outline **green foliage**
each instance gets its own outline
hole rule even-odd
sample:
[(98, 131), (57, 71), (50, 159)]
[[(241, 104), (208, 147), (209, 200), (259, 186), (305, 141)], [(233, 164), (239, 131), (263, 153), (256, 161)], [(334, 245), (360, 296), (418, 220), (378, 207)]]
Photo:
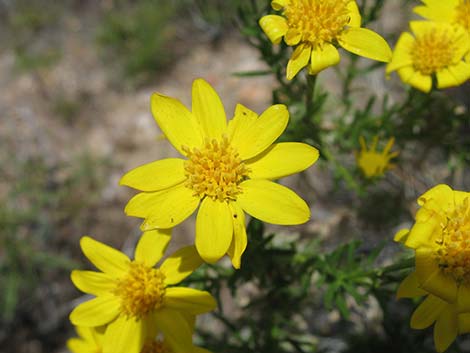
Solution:
[(161, 70), (173, 60), (173, 53), (171, 49), (171, 43), (175, 35), (175, 28), (173, 24), (178, 6), (173, 2), (161, 2), (157, 4), (151, 0), (145, 0), (136, 2), (120, 1), (116, 2), (116, 7), (105, 13), (98, 34), (98, 43), (106, 49), (105, 60), (119, 64), (119, 70), (125, 78), (140, 83), (145, 81)]

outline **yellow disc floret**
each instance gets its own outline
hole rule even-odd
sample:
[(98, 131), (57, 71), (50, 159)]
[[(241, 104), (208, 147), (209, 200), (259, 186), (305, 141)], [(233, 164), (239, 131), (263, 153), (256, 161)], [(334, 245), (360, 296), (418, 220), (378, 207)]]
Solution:
[(414, 69), (424, 75), (431, 75), (445, 68), (453, 63), (454, 54), (456, 50), (454, 39), (449, 31), (445, 29), (433, 28), (417, 37), (415, 43), (412, 48), (410, 53), (411, 55)]
[(321, 46), (325, 43), (329, 43), (333, 42), (348, 24), (350, 20), (349, 11), (347, 7), (349, 0), (297, 0), (291, 2), (285, 7), (284, 14), (286, 16), (289, 27), (297, 30), (301, 35), (301, 41), (310, 43), (315, 46)]
[(165, 277), (162, 271), (148, 266), (140, 262), (133, 261), (130, 265), (127, 275), (118, 281), (114, 292), (121, 300), (121, 309), (127, 316), (140, 318), (152, 311), (161, 307), (163, 303), (163, 299), (165, 292), (165, 286), (164, 281)]
[(460, 205), (456, 205), (455, 209), (451, 213), (447, 215), (447, 223), (441, 224), (442, 230), (442, 236), (437, 242), (439, 247), (436, 253), (436, 257), (439, 265), (445, 273), (450, 275), (459, 283), (465, 283), (470, 284), (470, 197), (466, 197)]
[(220, 140), (207, 140), (202, 148), (193, 148), (191, 151), (188, 147), (183, 147), (188, 157), (184, 167), (187, 178), (186, 186), (193, 190), (196, 196), (202, 198), (206, 196), (218, 201), (230, 200), (234, 200), (241, 191), (239, 184), (247, 178), (249, 171), (239, 156), (237, 151), (231, 145), (225, 136)]
[(456, 11), (456, 15), (455, 19), (458, 24), (462, 26), (468, 31), (470, 31), (470, 0), (461, 0), (459, 4), (457, 6), (455, 10)]

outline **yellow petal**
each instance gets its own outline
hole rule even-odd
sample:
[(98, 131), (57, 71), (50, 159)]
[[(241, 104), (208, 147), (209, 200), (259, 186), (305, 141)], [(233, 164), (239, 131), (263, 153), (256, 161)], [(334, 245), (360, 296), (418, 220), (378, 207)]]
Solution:
[(416, 297), (423, 296), (427, 294), (427, 292), (420, 288), (420, 287), (417, 276), (416, 277), (416, 272), (412, 272), (411, 274), (406, 277), (400, 285), (397, 291), (397, 298), (411, 298)]
[(142, 320), (122, 315), (113, 322), (109, 324), (105, 333), (103, 348), (103, 353), (140, 353), (145, 343), (144, 339), (145, 339), (144, 335), (145, 331)]
[(173, 309), (193, 315), (197, 315), (211, 311), (217, 306), (215, 299), (207, 292), (191, 288), (179, 287), (172, 287), (165, 289), (164, 306)]
[(83, 252), (88, 259), (100, 270), (114, 277), (120, 277), (127, 272), (130, 262), (129, 258), (121, 252), (113, 248), (95, 240), (87, 236), (85, 236), (80, 239), (80, 245)]
[(293, 46), (297, 45), (300, 41), (302, 37), (302, 34), (298, 30), (294, 28), (290, 28), (285, 35), (284, 40), (288, 46)]
[(470, 333), (470, 313), (462, 313), (458, 315), (458, 325), (459, 333), (461, 334), (466, 333)]
[(470, 65), (462, 61), (455, 65), (449, 66), (449, 67), (438, 72), (437, 73), (437, 88), (446, 88), (460, 85), (466, 81), (470, 78)]
[(262, 17), (259, 21), (260, 26), (264, 32), (268, 37), (273, 44), (279, 44), (282, 38), (287, 32), (289, 28), (287, 22), (286, 18), (276, 15), (267, 15)]
[(411, 229), (405, 242), (405, 246), (415, 249), (424, 246), (429, 246), (433, 238), (435, 232), (439, 225), (434, 219), (430, 219), (426, 222), (416, 222), (414, 226)]
[(382, 37), (376, 33), (366, 28), (357, 28), (353, 27), (345, 30), (338, 39), (338, 43), (345, 49), (355, 54), (375, 60), (384, 62), (388, 62), (391, 60), (392, 54), (390, 47)]
[(256, 122), (259, 115), (244, 106), (240, 104), (237, 104), (235, 110), (233, 119), (229, 121), (227, 129), (227, 134), (229, 141), (235, 140), (236, 141), (242, 139), (244, 134), (251, 129), (252, 124)]
[(459, 312), (470, 312), (470, 288), (469, 284), (461, 283), (458, 289), (457, 299), (458, 307)]
[(395, 242), (399, 242), (403, 243), (405, 242), (407, 238), (409, 233), (409, 229), (402, 229), (395, 234), (394, 239)]
[(245, 223), (245, 216), (243, 211), (241, 207), (235, 202), (231, 202), (230, 205), (232, 214), (233, 224), (234, 229), (232, 242), (227, 252), (232, 262), (233, 268), (239, 269), (241, 265), (241, 257), (246, 248), (247, 244), (247, 237)]
[(237, 201), (244, 211), (256, 218), (268, 223), (284, 225), (293, 225), (305, 223), (310, 219), (310, 210), (307, 204), (294, 192), (286, 187), (267, 180), (247, 180), (239, 184), (243, 191), (238, 197)]
[(135, 251), (135, 260), (143, 263), (148, 266), (153, 267), (162, 258), (169, 243), (171, 239), (171, 229), (162, 229), (160, 230), (154, 230), (148, 231), (143, 233), (140, 239), (137, 244)]
[(411, 51), (413, 46), (415, 42), (415, 38), (408, 32), (403, 32), (400, 36), (396, 44), (392, 57), (391, 61), (387, 65), (386, 70), (387, 74), (391, 72), (413, 64), (412, 60)]
[(348, 25), (351, 27), (360, 27), (361, 25), (361, 17), (356, 1), (349, 1), (347, 5), (347, 7), (349, 14), (350, 19)]
[(231, 243), (233, 234), (233, 227), (232, 216), (228, 204), (217, 200), (215, 201), (207, 196), (202, 202), (197, 215), (196, 222), (196, 232), (195, 245), (200, 255), (205, 262), (214, 263), (224, 256)]
[(143, 191), (156, 191), (168, 188), (176, 185), (182, 182), (186, 179), (184, 168), (184, 160), (177, 158), (169, 158), (142, 165), (126, 173), (120, 180), (120, 185), (124, 185)]
[(114, 278), (107, 274), (99, 272), (91, 271), (84, 271), (74, 270), (71, 274), (71, 279), (74, 284), (77, 288), (83, 292), (91, 294), (98, 296), (107, 294), (111, 293), (115, 287), (116, 283)]
[(170, 142), (181, 154), (186, 155), (181, 146), (186, 146), (190, 148), (202, 146), (203, 142), (203, 137), (201, 129), (194, 116), (179, 100), (156, 93), (154, 93), (151, 98), (151, 109), (154, 117), (161, 130)]
[(73, 353), (83, 353), (94, 352), (92, 351), (97, 348), (88, 342), (82, 340), (77, 338), (73, 338), (68, 340), (67, 339), (66, 345), (69, 350)]
[(454, 9), (456, 4), (450, 4), (453, 3), (457, 3), (457, 1), (449, 0), (444, 1), (440, 0), (436, 1), (432, 1), (432, 5), (424, 6), (418, 6), (413, 8), (413, 12), (427, 19), (435, 21), (439, 21), (450, 22), (454, 20)]
[(155, 317), (158, 329), (163, 333), (165, 340), (169, 345), (174, 353), (185, 353), (192, 352), (193, 345), (192, 342), (192, 331), (188, 323), (183, 314), (176, 310), (163, 307), (156, 312)]
[(429, 93), (432, 87), (432, 79), (430, 75), (424, 75), (419, 72), (415, 71), (412, 76), (408, 79), (406, 83), (410, 84), (410, 85), (419, 90), (426, 93)]
[(128, 203), (125, 208), (125, 213), (130, 216), (145, 218), (145, 221), (141, 227), (143, 231), (150, 230), (157, 228), (171, 228), (179, 224), (192, 214), (199, 204), (199, 198), (193, 195), (193, 191), (182, 184), (159, 192), (144, 193), (140, 193), (133, 197)]
[(458, 333), (458, 328), (457, 313), (452, 305), (448, 305), (442, 312), (438, 318), (434, 327), (434, 339), (436, 350), (440, 353), (445, 351), (456, 338)]
[(318, 74), (321, 71), (331, 66), (337, 65), (340, 61), (340, 57), (337, 49), (331, 44), (326, 43), (322, 48), (318, 47), (312, 50), (311, 54), (309, 70), (309, 74), (314, 75)]
[(108, 295), (106, 296), (101, 296), (85, 302), (77, 306), (70, 314), (69, 318), (73, 325), (88, 327), (94, 327), (107, 324), (116, 318), (120, 311), (120, 302), (119, 298), (113, 295)]
[(432, 295), (429, 295), (418, 307), (414, 312), (411, 318), (410, 326), (415, 329), (422, 329), (426, 328), (434, 323), (438, 317), (448, 304), (444, 301), (439, 298)]
[(440, 209), (446, 210), (453, 206), (453, 191), (448, 185), (444, 184), (438, 184), (421, 195), (418, 199), (417, 203), (421, 206), (425, 205), (427, 203), (434, 200), (437, 207), (440, 208), (435, 210), (437, 211)]
[(250, 128), (244, 131), (240, 129), (240, 133), (233, 135), (232, 141), (232, 145), (237, 151), (242, 159), (246, 160), (254, 157), (261, 153), (269, 147), (282, 133), (286, 127), (289, 119), (289, 113), (285, 105), (278, 104), (272, 106), (267, 109), (250, 125), (247, 124), (243, 126)]
[(435, 259), (435, 255), (433, 250), (429, 248), (419, 248), (415, 250), (416, 269), (416, 273), (420, 284), (422, 284), (428, 280), (435, 272), (440, 271), (440, 269)]
[(273, 0), (271, 3), (272, 8), (277, 11), (279, 11), (281, 10), (288, 5), (291, 0)]
[(421, 283), (421, 287), (425, 290), (433, 294), (450, 303), (454, 303), (457, 299), (457, 285), (454, 279), (449, 276), (445, 274), (440, 270), (434, 272), (427, 280)]
[(312, 49), (310, 45), (306, 44), (301, 44), (297, 46), (288, 62), (286, 76), (288, 80), (292, 80), (292, 78), (296, 76), (298, 72), (308, 64), (310, 56)]
[(215, 139), (219, 139), (226, 130), (226, 116), (223, 104), (215, 90), (203, 79), (197, 79), (193, 82), (192, 89), (192, 112), (198, 121), (202, 129), (203, 134), (205, 138)]
[(165, 275), (165, 285), (172, 285), (180, 282), (188, 276), (202, 264), (203, 262), (196, 249), (195, 246), (188, 246), (181, 248), (165, 259), (161, 266), (160, 265), (160, 269)]
[(279, 144), (274, 144), (261, 154), (246, 162), (247, 167), (250, 169), (250, 178), (255, 179), (276, 179), (300, 172), (306, 169), (316, 162), (319, 156), (319, 151), (315, 148), (304, 143), (277, 143)]

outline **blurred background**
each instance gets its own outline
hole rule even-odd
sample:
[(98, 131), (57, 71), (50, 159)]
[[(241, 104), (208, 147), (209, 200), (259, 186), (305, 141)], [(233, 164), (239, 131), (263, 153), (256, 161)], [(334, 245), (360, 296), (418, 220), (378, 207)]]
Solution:
[[(123, 209), (133, 192), (117, 184), (123, 173), (137, 166), (175, 153), (161, 135), (150, 113), (149, 105), (151, 93), (157, 91), (179, 99), (190, 107), (191, 82), (200, 76), (211, 83), (222, 98), (229, 118), (237, 102), (260, 113), (270, 105), (275, 81), (271, 76), (241, 77), (233, 73), (268, 69), (259, 59), (259, 54), (240, 33), (236, 19), (237, 1), (215, 0), (101, 0), (0, 0), (0, 352), (5, 353), (66, 353), (65, 341), (74, 335), (67, 315), (81, 299), (81, 293), (72, 286), (69, 276), (71, 269), (89, 267), (79, 248), (79, 238), (86, 234), (130, 253), (139, 235), (139, 219), (125, 217)], [(451, 177), (464, 186), (464, 172), (451, 173), (435, 160), (440, 156), (418, 167), (426, 170), (426, 177), (401, 169), (383, 187), (374, 189), (368, 202), (359, 202), (352, 195), (337, 189), (327, 168), (318, 165), (300, 179), (290, 179), (289, 184), (313, 205), (315, 222), (295, 230), (307, 235), (314, 235), (333, 245), (350, 239), (351, 235), (377, 242), (393, 236), (391, 229), (398, 228), (409, 219), (417, 195), (435, 183)], [(411, 15), (409, 1), (391, 0), (385, 4), (392, 15), (372, 25), (381, 33), (399, 33)], [(386, 82), (382, 67), (370, 76), (362, 86), (378, 94), (398, 85), (398, 81)], [(186, 223), (176, 229), (172, 247), (192, 240), (192, 227)], [(320, 78), (323, 88), (332, 92), (339, 90), (333, 70), (327, 70)], [(411, 188), (396, 190), (397, 178), (409, 178)], [(335, 321), (335, 313), (324, 313), (323, 322)], [(461, 91), (455, 91), (465, 99), (469, 98)], [(328, 324), (321, 329), (328, 336)], [(368, 325), (380, 319), (373, 317)]]

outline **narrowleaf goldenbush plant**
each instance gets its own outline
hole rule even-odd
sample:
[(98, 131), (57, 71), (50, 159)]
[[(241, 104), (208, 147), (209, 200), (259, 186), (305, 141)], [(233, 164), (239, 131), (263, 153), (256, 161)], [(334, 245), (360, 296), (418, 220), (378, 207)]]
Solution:
[[(233, 113), (226, 111), (221, 98), (204, 77), (193, 80), (191, 107), (186, 107), (179, 99), (159, 92), (150, 96), (150, 109), (158, 127), (179, 155), (149, 162), (124, 173), (119, 183), (139, 191), (124, 205), (125, 214), (142, 219), (140, 237), (131, 260), (127, 255), (85, 235), (80, 242), (83, 253), (99, 271), (74, 270), (70, 277), (77, 288), (91, 296), (74, 308), (69, 317), (78, 335), (66, 344), (73, 353), (100, 352), (106, 353), (195, 352), (255, 353), (281, 352), (459, 352), (459, 338), (470, 331), (470, 192), (453, 190), (452, 178), (432, 178), (411, 173), (425, 171), (430, 163), (449, 163), (449, 175), (458, 170), (468, 172), (470, 141), (468, 108), (445, 90), (463, 85), (470, 79), (470, 41), (468, 22), (469, 1), (424, 1), (413, 9), (425, 19), (410, 21), (411, 32), (388, 33), (373, 23), (385, 15), (385, 1), (321, 0), (236, 1), (237, 14), (234, 19), (245, 39), (255, 48), (266, 65), (266, 70), (233, 73), (240, 77), (271, 75), (275, 81), (271, 105), (259, 114), (238, 103)], [(320, 192), (310, 181), (319, 170), (326, 170), (333, 189), (325, 198), (336, 199), (349, 209), (348, 216), (355, 220), (337, 227), (341, 238), (329, 243), (315, 224), (321, 215)], [(172, 230), (195, 214), (195, 224), (190, 230), (193, 243), (167, 255), (166, 248), (172, 240)], [(363, 318), (374, 304), (383, 319), (374, 329), (355, 329), (361, 325), (371, 325)], [(300, 187), (286, 187), (277, 180), (300, 172)], [(383, 81), (382, 93), (367, 87), (367, 77), (379, 74)], [(416, 213), (413, 225), (397, 232), (399, 222), (411, 224), (410, 214)], [(337, 82), (337, 90), (329, 90), (325, 76)], [(406, 203), (420, 193), (417, 210)], [(413, 298), (413, 303), (396, 302), (396, 298)], [(370, 241), (370, 232), (383, 237), (378, 241)], [(401, 250), (391, 241), (395, 232), (394, 240), (404, 246)], [(340, 343), (333, 347), (323, 336)], [(388, 44), (398, 37), (393, 52)], [(201, 314), (210, 321), (200, 325)], [(390, 75), (396, 70), (401, 82)], [(433, 325), (433, 331), (420, 332)]]

